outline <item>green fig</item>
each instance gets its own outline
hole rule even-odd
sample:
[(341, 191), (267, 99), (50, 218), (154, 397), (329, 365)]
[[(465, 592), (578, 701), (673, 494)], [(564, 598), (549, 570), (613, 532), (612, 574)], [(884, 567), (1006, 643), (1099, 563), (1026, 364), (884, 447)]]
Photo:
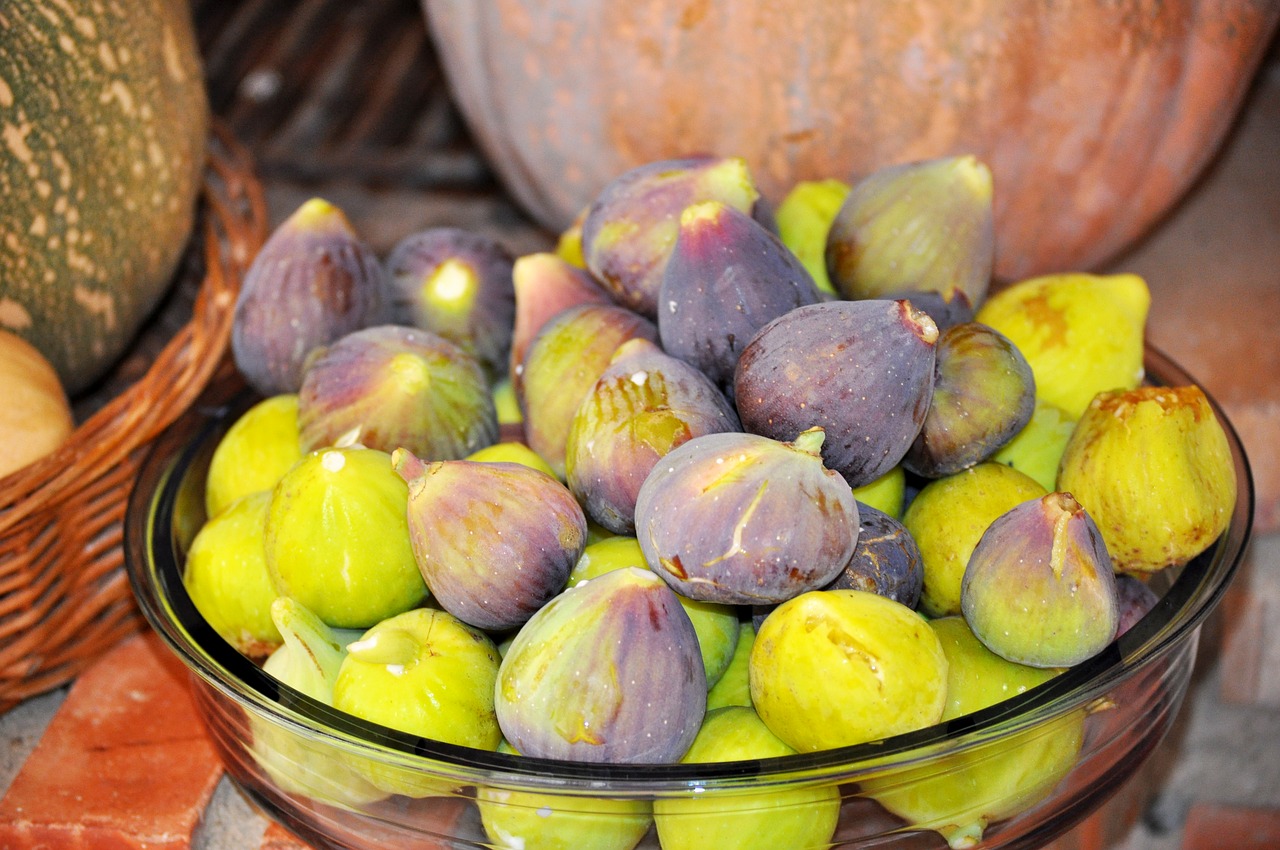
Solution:
[(883, 167), (855, 182), (830, 226), (826, 247), (827, 270), (836, 289), (846, 299), (899, 298), (912, 291), (936, 292), (949, 299), (958, 292), (975, 308), (986, 298), (994, 263), (994, 223), (992, 174), (987, 166), (972, 155), (943, 157)]
[[(718, 795), (713, 804), (695, 794), (685, 797), (662, 797), (653, 803), (655, 827), (663, 850), (775, 850), (779, 848), (815, 848), (828, 846), (839, 819), (841, 799), (839, 789), (831, 784), (780, 791), (767, 789)], [(772, 733), (751, 707), (731, 705), (708, 713), (682, 764), (716, 763), (785, 757), (797, 752)]]
[(296, 394), (282, 394), (258, 401), (238, 416), (218, 442), (211, 457), (207, 474), (205, 504), (207, 517), (215, 516), (236, 499), (254, 492), (271, 490), (288, 469), (302, 457), (297, 420), (298, 398)]

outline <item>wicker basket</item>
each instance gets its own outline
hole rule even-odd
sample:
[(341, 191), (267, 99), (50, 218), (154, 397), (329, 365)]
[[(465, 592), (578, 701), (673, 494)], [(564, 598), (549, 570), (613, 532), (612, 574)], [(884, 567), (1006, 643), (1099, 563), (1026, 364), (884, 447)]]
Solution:
[[(267, 235), (268, 223), (265, 200), (249, 155), (220, 124), (211, 133), (206, 174), (192, 241), (169, 297), (170, 306), (160, 310), (113, 375), (106, 380), (104, 397), (76, 405), (83, 418), (69, 441), (55, 453), (0, 480), (0, 711), (69, 681), (100, 653), (142, 626), (122, 568), (122, 520), (135, 473), (151, 441), (189, 407), (216, 375), (229, 368), (227, 349), (235, 301), (244, 271)], [(181, 312), (172, 331), (163, 325), (175, 306)]]

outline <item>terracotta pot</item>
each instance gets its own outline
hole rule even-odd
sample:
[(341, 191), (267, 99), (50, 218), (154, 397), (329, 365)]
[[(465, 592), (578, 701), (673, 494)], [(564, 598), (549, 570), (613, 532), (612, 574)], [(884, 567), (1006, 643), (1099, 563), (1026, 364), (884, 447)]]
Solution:
[(743, 155), (766, 195), (777, 201), (796, 180), (829, 177), (851, 180), (883, 164), (972, 151), (991, 165), (996, 179), (997, 275), (1008, 280), (1051, 270), (1093, 268), (1135, 241), (1182, 195), (1221, 144), (1280, 18), (1277, 0), (1114, 0), (1090, 3), (1059, 0), (920, 0), (912, 3), (830, 0), (791, 3), (778, 0), (422, 0), (443, 67), (465, 118), (504, 184), (541, 224), (562, 229), (614, 174), (646, 161), (697, 152)]

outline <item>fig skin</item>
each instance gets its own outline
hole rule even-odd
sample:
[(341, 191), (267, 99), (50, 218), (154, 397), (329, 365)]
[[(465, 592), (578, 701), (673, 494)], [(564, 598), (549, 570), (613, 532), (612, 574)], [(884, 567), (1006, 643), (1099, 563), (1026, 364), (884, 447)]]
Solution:
[(710, 434), (689, 441), (665, 456), (642, 485), (636, 505), (636, 535), (650, 567), (680, 594), (694, 599), (731, 604), (773, 604), (828, 584), (850, 560), (858, 534), (858, 506), (850, 490), (837, 473), (825, 468), (819, 454), (823, 433), (815, 428), (788, 444), (747, 433)]
[(1058, 488), (1073, 493), (1098, 525), (1117, 571), (1149, 573), (1190, 560), (1210, 546), (1229, 527), (1237, 496), (1235, 465), (1226, 433), (1206, 395), (1198, 386), (1148, 387), (1099, 393), (1081, 417), (1063, 453), (1058, 474)]
[(1133, 574), (1119, 573), (1115, 576), (1119, 619), (1117, 630), (1117, 637), (1123, 634), (1144, 618), (1155, 606), (1159, 601), (1159, 596), (1140, 578)]
[(233, 315), (231, 348), (235, 364), (247, 383), (263, 396), (297, 393), (301, 385), (304, 365), (313, 349), (334, 341), (352, 331), (389, 321), (391, 310), (391, 287), (372, 248), (359, 238), (341, 209), (322, 199), (312, 197), (275, 228), (253, 260), (244, 277)]
[(1021, 503), (992, 522), (969, 557), (961, 588), (961, 609), (967, 623), (985, 647), (1009, 661), (1036, 667), (1068, 667), (1092, 657), (1114, 640), (1120, 619), (1112, 560), (1092, 518), (1069, 493), (1053, 492), (1042, 498)]
[[(740, 626), (737, 610), (732, 606), (716, 603), (699, 601), (678, 595), (679, 600), (695, 630), (709, 689), (716, 685), (731, 663), (736, 649)], [(586, 547), (571, 571), (568, 584), (572, 587), (610, 571), (627, 567), (649, 569), (642, 550), (634, 537), (620, 535), (595, 542)]]
[(236, 419), (220, 439), (210, 459), (205, 491), (206, 516), (212, 518), (237, 499), (255, 492), (271, 490), (283, 475), (302, 457), (297, 420), (298, 396), (291, 393), (271, 397), (258, 401)]
[(732, 393), (735, 368), (741, 351), (761, 327), (789, 310), (822, 300), (811, 276), (795, 255), (774, 235), (748, 215), (720, 201), (706, 201), (688, 206), (680, 213), (678, 236), (663, 273), (658, 299), (657, 323), (663, 349), (702, 371), (721, 388)]
[(771, 731), (795, 750), (804, 753), (857, 744), (923, 728), (938, 722), (946, 703), (946, 658), (938, 639), (924, 618), (908, 608), (880, 595), (854, 590), (822, 590), (805, 593), (780, 605), (761, 622), (750, 658), (750, 686), (753, 705)]
[(539, 252), (518, 257), (512, 265), (512, 281), (515, 303), (515, 311), (508, 373), (517, 387), (519, 382), (527, 349), (542, 326), (557, 314), (568, 308), (584, 304), (613, 304), (609, 294), (583, 269), (552, 253)]
[(528, 756), (599, 763), (673, 763), (685, 754), (704, 717), (707, 687), (695, 632), (676, 595), (659, 577), (644, 569), (624, 566), (569, 589), (544, 606), (520, 629), (503, 659), (495, 689), (496, 713), (504, 736), (518, 752)]
[(917, 605), (922, 591), (924, 571), (922, 557), (914, 540), (901, 522), (892, 516), (860, 501), (858, 508), (860, 528), (854, 551), (849, 561), (833, 581), (822, 589), (856, 589), (879, 594), (914, 609)]
[(925, 576), (918, 609), (932, 618), (960, 613), (961, 584), (970, 555), (987, 527), (998, 517), (1017, 504), (1043, 496), (1049, 491), (1024, 473), (1002, 464), (985, 462), (960, 472), (925, 484), (904, 510), (903, 523), (920, 549)]
[(800, 432), (815, 426), (824, 428), (823, 463), (841, 473), (852, 488), (862, 487), (897, 466), (915, 439), (927, 413), (934, 385), (937, 327), (933, 320), (906, 301), (868, 300), (827, 302), (797, 308), (765, 325), (744, 349), (735, 374), (735, 400), (744, 429), (778, 440), (793, 440)]
[(706, 434), (741, 430), (736, 412), (713, 383), (694, 367), (668, 354), (647, 339), (639, 338), (624, 342), (578, 408), (568, 434), (565, 452), (565, 481), (591, 518), (608, 530), (620, 534), (633, 534), (635, 503), (642, 483), (663, 456), (692, 438)]
[(976, 322), (967, 322), (941, 331), (936, 344), (935, 380), (930, 405), (917, 438), (901, 461), (906, 470), (928, 478), (938, 478), (987, 460), (1023, 429), (1031, 417), (1035, 406), (1035, 385), (1032, 370), (1015, 346), (998, 331)]
[(367, 628), (381, 620), (423, 604), (429, 593), (414, 560), (407, 524), (408, 487), (392, 467), (390, 455), (373, 448), (349, 447), (325, 449), (310, 453), (290, 469), (273, 490), (266, 520), (265, 539), (267, 566), (278, 594), (292, 597), (334, 628)]
[[(828, 847), (839, 820), (841, 799), (838, 787), (830, 785), (788, 790), (754, 790), (719, 796), (714, 807), (697, 796), (660, 798), (652, 804), (657, 834), (662, 850), (767, 850)], [(682, 764), (720, 763), (794, 756), (796, 751), (773, 734), (750, 707), (732, 706), (708, 713)]]
[(1096, 393), (1138, 387), (1144, 376), (1144, 334), (1151, 298), (1145, 279), (1133, 274), (1094, 275), (1081, 273), (1061, 273), (1021, 280), (993, 293), (977, 312), (975, 319), (997, 330), (1014, 343), (1032, 368), (1039, 397), (1065, 411), (1071, 418), (1080, 418)]
[(220, 636), (240, 652), (252, 658), (265, 658), (282, 643), (282, 637), (271, 616), (271, 606), (277, 595), (266, 562), (264, 542), (266, 518), (271, 496), (269, 489), (248, 494), (236, 500), (203, 524), (190, 544), (183, 572), (183, 583), (201, 616)]
[(500, 242), (486, 235), (454, 227), (435, 227), (413, 232), (397, 242), (386, 257), (385, 268), (393, 295), (392, 322), (427, 330), (445, 338), (476, 358), (491, 378), (502, 375), (507, 369), (515, 316), (512, 255)]
[(844, 299), (899, 298), (906, 292), (920, 290), (940, 293), (949, 300), (956, 292), (964, 293), (969, 304), (978, 307), (986, 298), (994, 264), (994, 223), (992, 174), (987, 166), (969, 154), (905, 163), (878, 169), (854, 184), (831, 224), (826, 242), (826, 265), (832, 283)]
[(582, 226), (582, 249), (587, 268), (618, 304), (655, 320), (663, 271), (676, 240), (680, 212), (692, 203), (718, 199), (746, 213), (754, 212), (761, 197), (745, 162), (741, 157), (698, 156), (649, 162), (626, 171), (609, 182), (589, 207)]
[(444, 461), (424, 464), (402, 448), (392, 454), (392, 464), (408, 485), (408, 526), (415, 560), (436, 602), (464, 623), (492, 632), (517, 628), (563, 589), (586, 543), (586, 518), (571, 492), (555, 478), (522, 464), (505, 462)]
[(836, 296), (837, 292), (828, 275), (825, 257), (826, 245), (831, 224), (851, 189), (848, 183), (835, 179), (798, 181), (787, 193), (778, 206), (776, 216), (779, 237), (802, 263), (809, 272), (817, 288), (825, 296)]
[(657, 343), (657, 327), (648, 319), (616, 305), (584, 304), (564, 310), (546, 323), (529, 346), (516, 395), (523, 415), (526, 441), (564, 480), (566, 443), (573, 420), (582, 401), (608, 366), (617, 348), (625, 341), (638, 337)]
[(1075, 428), (1076, 420), (1060, 408), (1037, 396), (1030, 419), (1027, 424), (990, 458), (1024, 472), (1041, 484), (1047, 491), (1055, 489), (1061, 456)]
[(453, 343), (429, 331), (393, 325), (382, 325), (354, 332), (315, 352), (308, 364), (298, 396), (298, 424), (302, 448), (306, 451), (352, 442), (389, 453), (404, 446), (425, 460), (456, 460), (498, 440), (496, 407), (483, 371), (475, 359)]

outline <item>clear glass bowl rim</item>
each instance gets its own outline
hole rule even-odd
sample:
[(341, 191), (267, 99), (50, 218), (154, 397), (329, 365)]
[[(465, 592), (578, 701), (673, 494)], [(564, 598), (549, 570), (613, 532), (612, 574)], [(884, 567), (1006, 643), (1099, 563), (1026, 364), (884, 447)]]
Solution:
[[(1226, 432), (1237, 474), (1238, 498), (1227, 531), (1205, 552), (1184, 566), (1155, 609), (1100, 654), (1040, 686), (982, 711), (907, 734), (841, 748), (777, 758), (709, 764), (623, 765), (546, 760), (455, 746), (370, 723), (320, 703), (277, 682), (219, 637), (201, 618), (182, 586), (180, 557), (171, 533), (181, 478), (244, 400), (197, 404), (156, 439), (142, 465), (126, 511), (124, 543), (125, 569), (140, 609), (167, 646), (195, 676), (246, 711), (318, 743), (362, 758), (435, 774), (462, 784), (552, 788), (563, 792), (645, 794), (748, 786), (757, 791), (768, 786), (844, 782), (904, 769), (996, 741), (1093, 705), (1119, 684), (1197, 637), (1196, 630), (1219, 602), (1244, 556), (1252, 529), (1254, 494), (1249, 464), (1236, 431), (1212, 396), (1208, 397)], [(1148, 344), (1144, 356), (1148, 382), (1173, 387), (1196, 382), (1165, 354)]]

